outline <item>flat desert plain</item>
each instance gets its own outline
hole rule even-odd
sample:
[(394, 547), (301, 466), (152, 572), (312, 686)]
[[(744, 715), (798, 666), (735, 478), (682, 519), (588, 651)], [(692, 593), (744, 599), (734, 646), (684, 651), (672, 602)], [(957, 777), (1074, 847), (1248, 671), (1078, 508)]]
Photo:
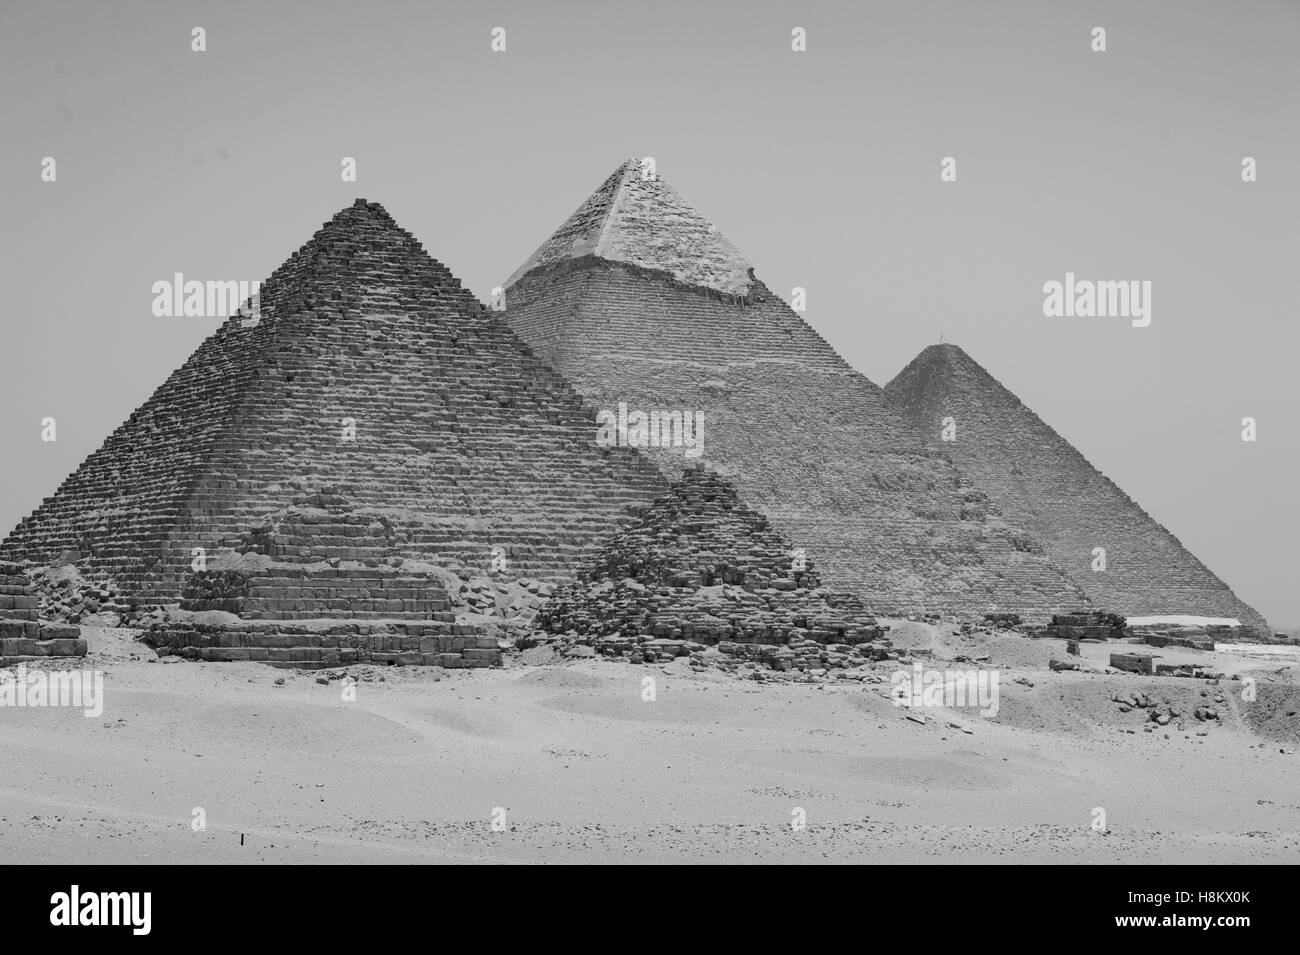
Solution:
[[(1256, 677), (1258, 699), (1242, 701), (1242, 683), (1103, 673), (1115, 645), (1083, 645), (1084, 672), (1050, 672), (1049, 658), (1066, 658), (1064, 642), (1002, 634), (960, 635), (951, 628), (893, 621), (895, 645), (920, 651), (925, 667), (965, 669), (959, 654), (999, 673), (998, 713), (926, 708), (922, 724), (888, 697), (897, 662), (877, 663), (868, 681), (787, 682), (674, 662), (649, 666), (589, 658), (481, 671), (352, 666), (356, 700), (344, 700), (343, 670), (315, 671), (159, 659), (128, 630), (85, 629), (91, 653), (82, 666), (104, 671), (104, 711), (95, 719), (69, 708), (0, 708), (0, 844), (9, 859), (40, 863), (468, 863), (773, 862), (1300, 863), (1300, 698), (1294, 654), (1161, 649), (1161, 658)], [(1144, 692), (1181, 707), (1183, 721), (1146, 732), (1148, 710), (1121, 711), (1113, 696)], [(1208, 698), (1222, 693), (1219, 724), (1208, 726), (1189, 715)]]

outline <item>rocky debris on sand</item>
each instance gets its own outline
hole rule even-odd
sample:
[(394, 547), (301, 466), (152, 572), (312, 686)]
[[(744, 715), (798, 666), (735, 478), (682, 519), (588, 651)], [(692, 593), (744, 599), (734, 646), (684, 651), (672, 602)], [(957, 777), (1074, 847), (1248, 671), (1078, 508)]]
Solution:
[(1226, 678), (1225, 674), (1209, 670), (1199, 666), (1187, 664), (1155, 664), (1155, 675), (1199, 679), (1219, 679)]
[[(1126, 694), (1116, 692), (1110, 699), (1117, 704), (1121, 713), (1128, 713), (1137, 710), (1146, 710), (1148, 725), (1143, 729), (1152, 733), (1156, 727), (1163, 727), (1175, 722), (1179, 730), (1186, 729), (1188, 715), (1202, 723), (1222, 720), (1219, 706), (1202, 705), (1191, 708), (1172, 702), (1168, 699), (1146, 692)], [(1220, 692), (1214, 699), (1220, 706), (1227, 701)], [(1208, 691), (1203, 689), (1201, 696), (1208, 697)]]
[(806, 637), (797, 637), (786, 644), (760, 644), (729, 641), (707, 644), (693, 640), (662, 638), (639, 639), (621, 635), (594, 637), (570, 632), (556, 635), (532, 630), (517, 642), (513, 659), (524, 665), (543, 665), (585, 659), (605, 659), (640, 665), (664, 665), (680, 660), (697, 672), (713, 670), (755, 680), (757, 671), (767, 679), (819, 683), (833, 679), (882, 684), (888, 678), (873, 669), (881, 663), (891, 663), (896, 667), (907, 662), (887, 639), (861, 644), (828, 644)]

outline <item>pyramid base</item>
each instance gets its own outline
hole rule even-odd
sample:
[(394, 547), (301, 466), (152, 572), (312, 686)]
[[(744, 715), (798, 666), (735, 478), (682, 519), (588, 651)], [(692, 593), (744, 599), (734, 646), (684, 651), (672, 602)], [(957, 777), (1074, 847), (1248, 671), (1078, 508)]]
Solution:
[(84, 639), (63, 639), (35, 640), (24, 638), (0, 638), (0, 669), (24, 663), (41, 663), (56, 659), (83, 658), (87, 655), (88, 647)]
[(501, 666), (502, 656), (495, 637), (484, 636), (474, 626), (437, 622), (393, 621), (300, 621), (293, 625), (250, 620), (210, 625), (200, 624), (168, 625), (145, 632), (140, 639), (161, 655), (212, 662), (252, 661), (277, 666), (309, 669), (357, 664), (432, 666), (459, 668)]

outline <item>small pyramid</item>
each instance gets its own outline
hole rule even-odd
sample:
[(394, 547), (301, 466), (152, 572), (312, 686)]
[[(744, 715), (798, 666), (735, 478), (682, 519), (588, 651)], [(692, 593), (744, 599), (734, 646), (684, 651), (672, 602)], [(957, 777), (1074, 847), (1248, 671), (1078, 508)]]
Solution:
[[(1271, 633), (1261, 615), (1241, 600), (1164, 528), (957, 345), (949, 343), (928, 346), (886, 386), (890, 406), (912, 418), (921, 434), (929, 435), (934, 447), (952, 456), (962, 470), (1006, 513), (1012, 515), (1044, 543), (1047, 555), (1077, 582), (1095, 607), (1129, 616), (1176, 614), (1236, 618), (1265, 638)], [(1092, 570), (1095, 547), (1105, 548), (1106, 571)], [(956, 440), (942, 440), (942, 421), (952, 417)]]
[(290, 620), (326, 616), (435, 618), (447, 612), (436, 580), (417, 587), (401, 565), (420, 562), (479, 573), (502, 561), (512, 575), (570, 580), (615, 529), (630, 520), (628, 508), (662, 491), (667, 481), (632, 449), (597, 445), (593, 410), (377, 204), (360, 200), (337, 214), (262, 284), (257, 320), (236, 315), (226, 322), (0, 546), (0, 556), (44, 564), (71, 550), (80, 566), (112, 576), (119, 591), (158, 604), (190, 600), (198, 606)]
[(664, 583), (678, 587), (704, 587), (719, 584), (748, 584), (779, 589), (816, 588), (820, 583), (809, 561), (798, 557), (789, 541), (772, 527), (764, 516), (743, 504), (734, 486), (711, 470), (701, 467), (686, 469), (681, 479), (671, 484), (668, 493), (654, 500), (637, 523), (604, 548), (591, 579), (635, 578), (643, 583)]
[[(510, 278), (505, 290), (505, 318), (512, 328), (601, 411), (703, 414), (705, 441), (701, 459), (735, 485), (743, 501), (763, 513), (782, 534), (806, 547), (829, 587), (865, 596), (882, 613), (1019, 611), (1039, 619), (1087, 604), (1079, 588), (1048, 560), (1031, 533), (1007, 518), (943, 456), (925, 447), (910, 421), (886, 406), (882, 390), (846, 363), (814, 329), (758, 279), (742, 255), (660, 178), (641, 180), (639, 163), (620, 165), (567, 222)], [(680, 448), (659, 446), (645, 450), (670, 479), (687, 463)]]
[(806, 638), (825, 643), (858, 644), (882, 635), (870, 613), (854, 597), (824, 592), (810, 561), (756, 511), (744, 505), (732, 484), (704, 467), (692, 467), (666, 493), (641, 509), (641, 518), (608, 544), (583, 583), (559, 589), (538, 618), (543, 628), (559, 634), (571, 630), (588, 637), (622, 637), (636, 644), (656, 640), (681, 640), (707, 644), (730, 641), (773, 648)]

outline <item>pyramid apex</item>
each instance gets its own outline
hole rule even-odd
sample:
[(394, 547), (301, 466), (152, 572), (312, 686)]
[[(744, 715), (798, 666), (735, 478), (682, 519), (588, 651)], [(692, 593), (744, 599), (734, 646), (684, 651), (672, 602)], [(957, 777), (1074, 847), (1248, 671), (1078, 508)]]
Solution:
[(382, 216), (388, 216), (387, 211), (381, 203), (368, 200), (363, 197), (359, 197), (354, 200), (350, 206), (347, 206), (340, 210), (340, 215), (345, 214), (353, 210), (364, 210), (380, 214)]
[[(956, 365), (980, 367), (968, 353), (957, 344), (950, 342), (940, 342), (931, 344), (922, 349), (908, 365), (908, 369), (923, 366), (930, 368), (941, 367), (952, 367)], [(901, 372), (898, 377), (903, 377)]]
[(885, 391), (891, 403), (910, 405), (922, 400), (922, 396), (941, 391), (977, 389), (984, 392), (1003, 391), (1019, 403), (996, 378), (959, 346), (950, 342), (929, 344), (887, 383)]
[(613, 172), (504, 284), (507, 289), (533, 270), (589, 256), (665, 273), (683, 283), (741, 297), (748, 294), (753, 283), (752, 266), (733, 244), (665, 181), (648, 158), (631, 157), (621, 162)]
[(966, 353), (960, 346), (955, 343), (946, 341), (934, 343), (924, 348), (920, 354), (948, 354), (953, 355), (958, 354), (965, 355)]

